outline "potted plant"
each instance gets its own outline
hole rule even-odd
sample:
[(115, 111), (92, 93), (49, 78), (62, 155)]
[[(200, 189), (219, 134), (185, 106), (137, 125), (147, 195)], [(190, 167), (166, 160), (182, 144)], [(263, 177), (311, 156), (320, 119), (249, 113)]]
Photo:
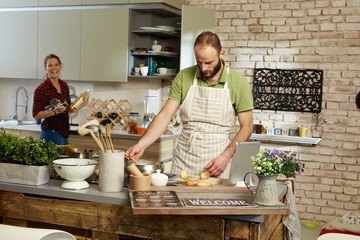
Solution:
[(317, 138), (321, 138), (322, 136), (323, 131), (324, 127), (322, 126), (325, 122), (325, 118), (323, 113), (314, 113), (312, 117), (312, 121), (316, 124), (311, 126), (312, 133), (312, 137)]
[(279, 204), (277, 192), (276, 178), (277, 178), (279, 174), (283, 174), (287, 178), (291, 177), (295, 177), (296, 174), (300, 174), (304, 168), (304, 164), (298, 161), (296, 154), (291, 152), (274, 149), (263, 148), (259, 151), (257, 155), (252, 157), (253, 164), (255, 173), (258, 177), (259, 181), (257, 187), (256, 194), (254, 194), (249, 186), (247, 186), (249, 190), (255, 197), (254, 202), (261, 205), (277, 205)]
[(50, 142), (46, 142), (43, 140), (36, 140), (31, 136), (23, 138), (17, 136), (2, 129), (0, 132), (0, 181), (33, 185), (39, 185), (47, 183), (50, 177), (50, 169), (49, 167), (54, 159), (58, 156), (56, 145)]

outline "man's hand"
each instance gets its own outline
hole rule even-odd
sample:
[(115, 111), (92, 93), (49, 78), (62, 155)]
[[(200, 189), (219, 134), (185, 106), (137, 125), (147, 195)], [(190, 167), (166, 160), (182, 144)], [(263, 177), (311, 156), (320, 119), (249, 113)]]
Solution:
[(230, 159), (227, 159), (226, 156), (222, 155), (219, 155), (219, 156), (210, 161), (206, 166), (205, 169), (211, 173), (211, 177), (212, 176), (216, 177), (223, 173), (226, 168), (227, 164)]

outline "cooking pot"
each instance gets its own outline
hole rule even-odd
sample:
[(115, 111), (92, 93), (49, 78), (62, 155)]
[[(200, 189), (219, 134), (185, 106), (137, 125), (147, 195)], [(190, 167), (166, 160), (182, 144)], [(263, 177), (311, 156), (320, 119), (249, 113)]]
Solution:
[(75, 158), (88, 159), (92, 159), (94, 154), (94, 151), (90, 149), (83, 149), (85, 150), (80, 150), (76, 152), (66, 152), (67, 157), (70, 158)]
[[(128, 165), (132, 163), (134, 163), (140, 171), (140, 172), (150, 174), (158, 172), (155, 170), (160, 169), (161, 174), (163, 172), (165, 167), (164, 164), (160, 161), (142, 160), (141, 159), (137, 161), (140, 163), (134, 162), (136, 161), (128, 160), (127, 163)], [(127, 168), (125, 168), (126, 170), (127, 172)]]

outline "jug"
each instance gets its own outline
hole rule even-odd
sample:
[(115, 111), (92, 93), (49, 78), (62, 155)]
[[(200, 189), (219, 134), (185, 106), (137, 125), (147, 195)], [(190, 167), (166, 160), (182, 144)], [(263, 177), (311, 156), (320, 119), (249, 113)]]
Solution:
[(160, 44), (159, 45), (157, 40), (154, 40), (154, 42), (152, 46), (152, 50), (155, 52), (161, 52), (162, 51), (162, 47)]
[[(244, 177), (244, 182), (251, 195), (254, 196), (254, 202), (259, 205), (272, 206), (281, 204), (278, 199), (277, 184), (276, 180), (278, 176), (277, 174), (275, 175), (271, 175), (267, 176), (263, 175), (258, 175), (252, 172), (248, 172)], [(258, 182), (255, 194), (251, 188), (251, 187), (246, 178), (249, 174), (252, 174), (257, 176), (258, 178)]]

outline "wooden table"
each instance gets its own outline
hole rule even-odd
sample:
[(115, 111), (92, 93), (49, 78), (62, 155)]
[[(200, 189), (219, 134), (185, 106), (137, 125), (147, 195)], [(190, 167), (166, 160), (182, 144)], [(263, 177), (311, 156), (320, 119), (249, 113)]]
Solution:
[[(165, 214), (135, 215), (128, 199), (123, 196), (127, 195), (127, 191), (112, 194), (99, 192), (96, 197), (97, 186), (93, 185), (87, 190), (68, 191), (60, 188), (61, 181), (51, 180), (48, 186), (31, 187), (22, 185), (0, 183), (0, 222), (19, 226), (53, 228), (67, 231), (77, 236), (77, 239), (116, 239), (120, 236), (129, 236), (133, 235), (145, 239), (250, 239), (258, 240), (283, 239), (284, 228), (282, 222), (283, 212), (273, 210), (273, 214), (269, 212), (267, 216), (258, 212), (246, 212), (242, 214), (232, 215), (217, 213), (217, 215), (209, 215), (205, 212), (192, 215), (191, 212), (177, 215)], [(114, 232), (109, 234), (104, 232)]]

